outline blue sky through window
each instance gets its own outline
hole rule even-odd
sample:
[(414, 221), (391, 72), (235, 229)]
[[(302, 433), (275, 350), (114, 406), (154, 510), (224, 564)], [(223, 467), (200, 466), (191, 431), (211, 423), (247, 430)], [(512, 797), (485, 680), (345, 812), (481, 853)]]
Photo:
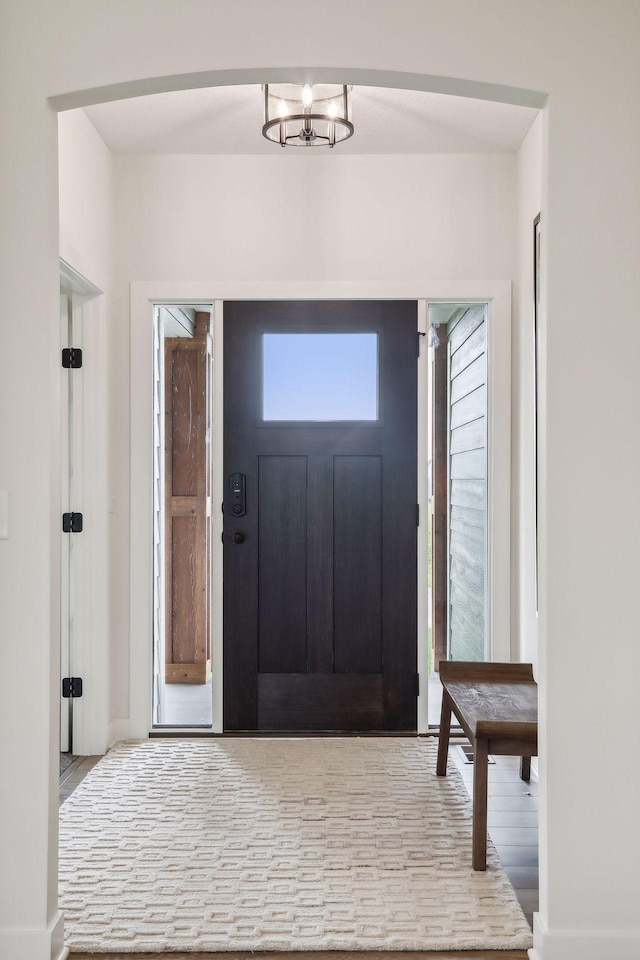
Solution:
[(285, 333), (287, 334), (263, 334), (263, 420), (306, 421), (378, 420), (378, 338), (376, 333)]

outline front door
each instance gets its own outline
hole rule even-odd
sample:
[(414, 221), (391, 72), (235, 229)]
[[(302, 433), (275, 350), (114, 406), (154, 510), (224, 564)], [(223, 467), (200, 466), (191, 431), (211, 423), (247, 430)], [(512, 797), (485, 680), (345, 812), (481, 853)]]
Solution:
[(417, 305), (413, 301), (226, 302), (224, 306), (224, 452), (226, 489), (224, 507), (224, 730), (301, 731), (407, 731), (416, 730), (416, 585)]

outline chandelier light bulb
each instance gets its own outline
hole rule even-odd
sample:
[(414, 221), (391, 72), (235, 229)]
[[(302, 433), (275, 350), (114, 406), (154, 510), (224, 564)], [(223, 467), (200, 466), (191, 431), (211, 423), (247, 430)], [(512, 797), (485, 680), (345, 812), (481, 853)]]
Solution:
[(313, 99), (312, 87), (308, 84), (305, 84), (303, 88), (302, 95), (302, 102), (305, 109), (309, 109), (312, 107)]
[(328, 114), (331, 119), (335, 119), (337, 115), (338, 111), (337, 105), (335, 102), (331, 102), (328, 107)]

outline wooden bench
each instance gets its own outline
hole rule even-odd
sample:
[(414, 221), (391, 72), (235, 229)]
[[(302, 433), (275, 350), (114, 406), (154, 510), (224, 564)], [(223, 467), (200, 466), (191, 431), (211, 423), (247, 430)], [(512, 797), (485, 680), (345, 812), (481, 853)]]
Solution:
[(537, 689), (531, 664), (450, 662), (442, 661), (439, 668), (443, 691), (437, 767), (437, 776), (446, 776), (451, 717), (453, 711), (473, 747), (474, 755), (472, 864), (474, 870), (486, 870), (488, 754), (521, 757), (521, 778), (527, 782), (530, 778), (531, 756), (537, 756)]

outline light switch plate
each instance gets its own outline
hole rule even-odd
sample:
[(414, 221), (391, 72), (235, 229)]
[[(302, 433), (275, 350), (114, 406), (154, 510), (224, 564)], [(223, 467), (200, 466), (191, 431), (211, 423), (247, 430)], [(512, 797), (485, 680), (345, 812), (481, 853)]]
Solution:
[(0, 539), (9, 539), (9, 491), (0, 491)]

